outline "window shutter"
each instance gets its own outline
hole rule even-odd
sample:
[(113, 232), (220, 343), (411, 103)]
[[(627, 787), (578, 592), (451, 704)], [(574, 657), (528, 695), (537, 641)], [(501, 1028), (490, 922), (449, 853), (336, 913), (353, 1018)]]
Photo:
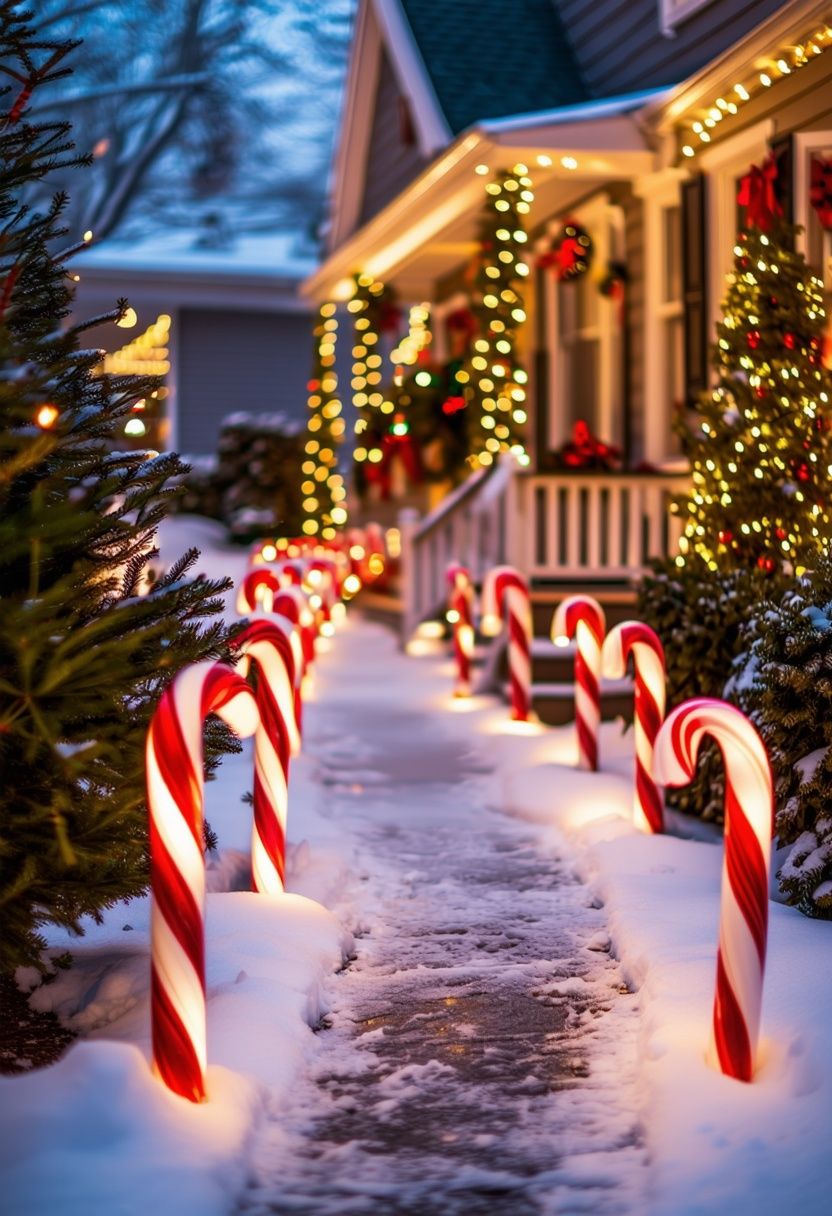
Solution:
[(550, 394), (550, 353), (547, 343), (547, 318), (546, 269), (537, 266), (535, 277), (535, 348), (533, 354), (534, 384), (534, 436), (537, 468), (543, 470), (552, 465), (549, 412), (551, 407)]
[(794, 148), (793, 137), (790, 133), (775, 139), (770, 146), (778, 170), (776, 184), (777, 196), (780, 203), (785, 221), (790, 224), (794, 223)]
[(695, 405), (697, 397), (706, 389), (708, 382), (707, 284), (706, 183), (705, 175), (699, 175), (682, 184), (682, 265), (684, 324), (685, 395), (688, 405)]

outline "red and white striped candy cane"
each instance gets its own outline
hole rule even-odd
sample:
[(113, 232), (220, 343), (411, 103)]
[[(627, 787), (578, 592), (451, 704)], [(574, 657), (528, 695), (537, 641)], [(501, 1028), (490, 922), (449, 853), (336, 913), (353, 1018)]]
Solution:
[(454, 697), (469, 697), (471, 689), (471, 662), (474, 648), (473, 603), (474, 590), (469, 571), (461, 565), (451, 564), (445, 573), (450, 585), (448, 612), (452, 622), (454, 656), (456, 661), (457, 675), (454, 691)]
[(634, 821), (641, 830), (648, 832), (662, 832), (664, 828), (663, 797), (653, 778), (652, 763), (655, 740), (664, 717), (666, 698), (666, 682), (664, 653), (661, 641), (653, 630), (643, 622), (629, 621), (617, 625), (607, 634), (602, 646), (602, 673), (606, 678), (619, 679), (626, 675), (628, 656), (633, 656), (635, 690), (634, 723), (636, 770)]
[(532, 618), (528, 584), (521, 574), (511, 566), (498, 566), (491, 569), (484, 579), (482, 591), (482, 629), (484, 633), (498, 634), (502, 619), (506, 615), (508, 623), (508, 656), (511, 693), (512, 719), (520, 721), (528, 720), (531, 708), (531, 658)]
[(594, 598), (583, 594), (566, 598), (558, 604), (551, 627), (551, 638), (558, 644), (565, 644), (574, 637), (576, 644), (576, 653), (574, 669), (575, 687), (575, 718), (579, 749), (579, 766), (589, 771), (596, 771), (598, 767), (598, 733), (601, 715), (600, 708), (601, 648), (605, 631), (605, 616), (602, 607)]
[(267, 611), (271, 610), (274, 595), (280, 587), (280, 581), (277, 575), (270, 569), (266, 567), (258, 567), (247, 572), (239, 587), (236, 605), (237, 612), (241, 615), (247, 615), (261, 606)]
[(252, 890), (268, 894), (280, 894), (285, 888), (285, 862), (289, 767), (292, 744), (297, 735), (294, 696), (294, 660), (288, 639), (282, 629), (272, 621), (261, 617), (252, 621), (233, 641), (241, 654), (241, 671), (246, 674), (249, 661), (256, 662), (259, 677), (256, 692), (260, 721), (255, 734), (255, 771), (253, 795), (254, 816), (251, 860)]
[(195, 1102), (205, 1097), (206, 1041), (204, 919), (205, 871), (203, 849), (203, 721), (210, 714), (220, 715), (241, 738), (256, 732), (258, 713), (253, 693), (241, 676), (226, 664), (204, 661), (183, 669), (165, 691), (151, 721), (146, 744), (146, 768), (152, 902), (151, 929), (151, 986), (153, 1061), (156, 1072), (171, 1090)]
[(304, 664), (304, 674), (314, 660), (316, 632), (314, 616), (309, 606), (306, 594), (300, 587), (291, 586), (281, 588), (274, 598), (272, 609), (287, 618), (297, 627), (301, 641)]
[(696, 698), (677, 707), (668, 716), (659, 733), (654, 750), (654, 778), (663, 785), (686, 785), (695, 774), (698, 753), (704, 737), (710, 736), (721, 748), (725, 770), (725, 834), (715, 1000), (713, 1014), (713, 1053), (721, 1072), (746, 1082), (752, 1079), (758, 1037), (767, 939), (770, 860), (773, 829), (773, 789), (771, 771), (765, 746), (751, 722), (736, 708), (719, 700)]
[(281, 586), (302, 586), (306, 565), (304, 561), (299, 559), (287, 559), (279, 562), (276, 569), (281, 581)]
[(301, 747), (302, 723), (302, 686), (305, 667), (303, 648), (299, 627), (288, 617), (277, 613), (264, 614), (264, 618), (274, 624), (283, 632), (288, 653), (286, 666), (292, 671), (293, 693), (292, 699), (296, 729), (293, 735), (291, 747), (291, 756), (297, 755)]

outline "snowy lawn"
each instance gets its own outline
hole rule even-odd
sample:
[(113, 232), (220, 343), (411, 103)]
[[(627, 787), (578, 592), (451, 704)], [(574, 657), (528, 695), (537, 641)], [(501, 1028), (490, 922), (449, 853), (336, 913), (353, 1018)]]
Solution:
[[(208, 791), (208, 815), (223, 849), (210, 872), (207, 916), (209, 1101), (199, 1107), (169, 1094), (149, 1071), (148, 903), (141, 899), (117, 908), (79, 943), (54, 937), (56, 952), (71, 944), (77, 965), (32, 996), (86, 1036), (59, 1064), (30, 1076), (0, 1080), (0, 1171), (4, 1204), (19, 1216), (198, 1212), (203, 1216), (231, 1210), (245, 1183), (253, 1132), (267, 1107), (274, 1114), (296, 1078), (322, 1048), (311, 1029), (327, 1009), (327, 986), (350, 946), (349, 930), (362, 920), (362, 903), (348, 827), (323, 814), (326, 792), (316, 751), (316, 701), (328, 697), (326, 655), (305, 718), (309, 752), (294, 763), (289, 816), (289, 896), (272, 900), (246, 892), (250, 809), (240, 802), (251, 778), (250, 755), (229, 759)], [(715, 964), (721, 849), (706, 828), (698, 840), (639, 836), (630, 825), (632, 746), (615, 725), (602, 728), (602, 774), (578, 773), (572, 731), (509, 723), (506, 709), (485, 696), (454, 702), (452, 665), (434, 643), (418, 642), (407, 670), (420, 700), (445, 718), (447, 732), (494, 768), (493, 804), (538, 827), (542, 847), (576, 852), (585, 877), (606, 907), (613, 950), (641, 1001), (639, 1100), (648, 1154), (649, 1212), (655, 1216), (822, 1211), (829, 1209), (826, 1133), (832, 1084), (829, 1013), (832, 1003), (832, 928), (772, 902), (759, 1072), (752, 1086), (725, 1079), (706, 1064)], [(207, 548), (203, 570), (240, 577), (246, 553), (218, 546), (215, 527), (181, 518), (168, 525), (162, 544), (177, 553), (191, 540)], [(357, 719), (350, 719), (324, 759), (331, 777), (342, 762), (344, 781), (372, 784), (373, 774), (351, 748)], [(336, 651), (384, 632), (353, 617), (333, 643)], [(358, 716), (363, 690), (355, 689)]]

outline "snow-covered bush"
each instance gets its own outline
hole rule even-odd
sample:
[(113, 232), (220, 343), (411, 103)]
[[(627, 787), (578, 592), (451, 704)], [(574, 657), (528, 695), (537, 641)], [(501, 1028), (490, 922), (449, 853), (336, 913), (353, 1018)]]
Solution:
[(776, 785), (776, 832), (781, 843), (793, 846), (779, 872), (781, 888), (790, 901), (808, 915), (832, 919), (832, 685), (832, 561), (825, 559), (810, 573), (797, 580), (779, 601), (761, 604), (742, 635), (747, 650), (730, 684), (732, 695), (757, 725), (768, 747)]

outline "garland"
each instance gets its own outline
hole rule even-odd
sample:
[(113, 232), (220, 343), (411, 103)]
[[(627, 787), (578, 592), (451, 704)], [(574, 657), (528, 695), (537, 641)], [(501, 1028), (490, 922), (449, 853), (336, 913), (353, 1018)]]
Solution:
[(307, 385), (309, 414), (307, 425), (308, 435), (301, 468), (304, 518), (302, 528), (305, 535), (329, 540), (334, 538), (338, 527), (343, 527), (347, 520), (345, 504), (346, 490), (337, 467), (337, 450), (344, 437), (345, 428), (335, 369), (337, 333), (336, 304), (329, 302), (320, 306), (313, 332), (313, 371)]

